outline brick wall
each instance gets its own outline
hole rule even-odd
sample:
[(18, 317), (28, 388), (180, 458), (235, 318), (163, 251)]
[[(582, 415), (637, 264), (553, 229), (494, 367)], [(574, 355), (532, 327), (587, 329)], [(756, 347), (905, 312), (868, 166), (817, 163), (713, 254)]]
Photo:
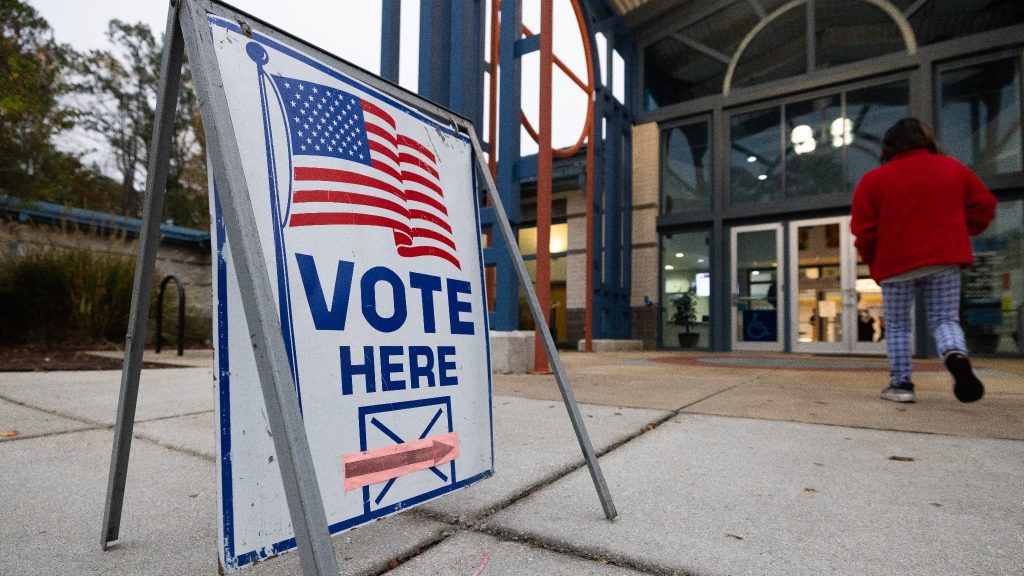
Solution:
[[(659, 273), (658, 234), (656, 228), (659, 201), (659, 132), (656, 122), (633, 126), (632, 191), (632, 268), (630, 304), (633, 338), (643, 340), (645, 349), (656, 348), (658, 298), (660, 293), (658, 283)], [(646, 305), (647, 298), (651, 303), (650, 307)]]

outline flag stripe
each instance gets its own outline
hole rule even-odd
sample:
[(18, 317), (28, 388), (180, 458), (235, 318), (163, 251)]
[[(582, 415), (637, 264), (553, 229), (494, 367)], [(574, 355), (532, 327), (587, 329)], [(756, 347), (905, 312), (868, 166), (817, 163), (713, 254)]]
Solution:
[(396, 124), (392, 117), (382, 109), (371, 102), (364, 99), (362, 102), (363, 111), (379, 118), (387, 124), (393, 129), (396, 129)]
[(411, 219), (419, 219), (427, 221), (436, 225), (448, 232), (451, 235), (452, 230), (448, 224), (444, 220), (437, 216), (421, 210), (412, 209), (409, 213)]
[(363, 194), (343, 191), (323, 190), (296, 191), (293, 196), (295, 203), (303, 203), (322, 202), (368, 206), (390, 210), (406, 218), (410, 217), (408, 210), (395, 202)]
[(443, 215), (448, 217), (448, 213), (444, 205), (433, 198), (420, 192), (412, 190), (406, 190), (406, 199), (412, 201), (419, 202), (430, 206), (435, 209)]
[(374, 215), (348, 212), (313, 212), (311, 213), (295, 214), (291, 216), (289, 226), (293, 227), (304, 226), (331, 225), (363, 225), (390, 228), (404, 236), (407, 242), (411, 242), (412, 232), (405, 224), (393, 219)]
[(383, 128), (375, 124), (370, 123), (366, 123), (366, 130), (368, 134), (372, 134), (385, 139), (388, 143), (397, 148), (397, 140), (394, 134)]
[(392, 166), (382, 161), (375, 159), (371, 160), (371, 167), (376, 169), (394, 178), (399, 182), (403, 181), (401, 174)]
[(398, 144), (411, 148), (423, 156), (433, 164), (436, 164), (436, 157), (426, 148), (414, 139), (399, 134), (398, 139)]
[(411, 229), (413, 238), (428, 238), (444, 244), (450, 247), (454, 250), (457, 250), (453, 240), (448, 236), (429, 229), (417, 227)]
[(434, 192), (443, 198), (443, 193), (440, 187), (423, 176), (403, 170), (402, 175), (402, 180), (406, 182), (412, 182), (420, 185)]
[(400, 157), (396, 156), (393, 150), (385, 145), (374, 140), (369, 140), (369, 147), (372, 153), (379, 154), (386, 157), (393, 162), (394, 166), (400, 166), (401, 162)]
[(348, 171), (334, 169), (313, 167), (295, 167), (295, 181), (324, 181), (354, 184), (375, 188), (391, 193), (404, 200), (404, 193), (396, 187), (374, 178), (361, 174)]
[(403, 163), (411, 164), (422, 169), (431, 175), (436, 179), (440, 179), (438, 172), (430, 165), (412, 154), (405, 152), (401, 152), (399, 155), (399, 160)]
[(456, 268), (461, 270), (460, 264), (457, 258), (453, 255), (445, 251), (435, 247), (429, 246), (398, 246), (398, 254), (404, 257), (435, 256), (443, 259), (453, 264)]

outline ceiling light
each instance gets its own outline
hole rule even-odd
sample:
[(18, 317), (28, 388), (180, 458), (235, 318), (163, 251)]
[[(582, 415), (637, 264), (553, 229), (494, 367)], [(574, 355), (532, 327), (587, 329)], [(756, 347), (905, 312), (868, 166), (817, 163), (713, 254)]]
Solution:
[(767, 179), (769, 177), (765, 174), (762, 174), (757, 177), (758, 180), (763, 181)]
[(674, 266), (670, 265), (665, 265), (665, 270), (674, 270)]
[(850, 145), (853, 141), (853, 124), (851, 120), (846, 118), (838, 118), (830, 125), (830, 133), (832, 137), (832, 147), (840, 147), (844, 145)]
[(747, 162), (750, 163), (756, 162), (757, 160), (756, 156), (748, 156), (747, 158)]
[(675, 253), (675, 257), (680, 258), (684, 257), (684, 253), (678, 252), (680, 253)]
[(797, 155), (815, 151), (816, 145), (814, 134), (814, 130), (808, 125), (802, 124), (793, 128), (791, 132), (791, 142), (793, 145), (793, 150)]

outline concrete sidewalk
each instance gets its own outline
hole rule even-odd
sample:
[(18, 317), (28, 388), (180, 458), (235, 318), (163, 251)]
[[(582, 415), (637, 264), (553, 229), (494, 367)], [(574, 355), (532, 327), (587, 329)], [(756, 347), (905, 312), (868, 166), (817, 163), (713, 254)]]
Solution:
[[(920, 362), (916, 376), (919, 404), (897, 405), (877, 400), (885, 381), (884, 359), (677, 353), (565, 354), (563, 358), (621, 516), (606, 522), (552, 378), (539, 376), (494, 376), (496, 476), (421, 507), (333, 538), (343, 574), (472, 574), (483, 565), (482, 575), (759, 574), (1015, 575), (1024, 567), (1024, 361), (977, 360), (988, 394), (979, 404), (957, 404), (938, 362)], [(0, 436), (0, 487), (0, 574), (215, 574), (217, 545), (212, 376), (208, 367), (144, 370), (120, 540), (109, 552), (100, 552), (99, 533), (120, 376), (118, 372), (0, 373)], [(255, 574), (301, 574), (297, 555), (291, 552), (244, 571)]]

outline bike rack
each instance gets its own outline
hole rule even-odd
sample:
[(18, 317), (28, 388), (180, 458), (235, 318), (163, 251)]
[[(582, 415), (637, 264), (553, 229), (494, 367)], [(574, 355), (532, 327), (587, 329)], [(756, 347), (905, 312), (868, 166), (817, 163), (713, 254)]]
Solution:
[(177, 355), (182, 357), (184, 351), (185, 317), (185, 291), (181, 282), (174, 275), (168, 275), (161, 281), (159, 289), (156, 316), (155, 352), (160, 354), (162, 341), (163, 308), (164, 292), (169, 281), (173, 280), (176, 285), (178, 293), (178, 319), (177, 342)]

